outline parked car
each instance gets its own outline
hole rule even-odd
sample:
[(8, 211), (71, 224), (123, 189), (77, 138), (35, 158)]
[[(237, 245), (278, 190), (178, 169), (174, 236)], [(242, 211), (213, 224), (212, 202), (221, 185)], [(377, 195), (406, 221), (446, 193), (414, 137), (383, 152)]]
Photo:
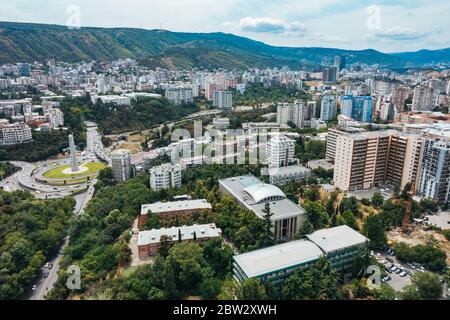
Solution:
[(35, 285), (32, 286), (32, 291), (35, 291), (37, 287), (36, 283)]
[(397, 267), (393, 266), (394, 267), (391, 267), (390, 271), (392, 272), (396, 272), (397, 271)]
[(53, 264), (49, 264), (48, 269), (52, 269), (54, 265)]
[(48, 268), (49, 267), (49, 263), (47, 262), (44, 267), (44, 268)]
[(401, 274), (402, 273), (402, 269), (398, 268), (397, 268), (395, 272), (397, 274)]
[(404, 271), (400, 273), (400, 274), (401, 277), (405, 277), (409, 274), (408, 273)]
[(47, 271), (45, 274), (44, 272), (44, 278), (48, 278), (49, 274)]
[(391, 263), (395, 262), (393, 260), (393, 259), (387, 257), (386, 260), (390, 262)]
[(392, 277), (388, 275), (386, 276), (382, 279), (383, 282), (387, 282), (393, 279), (392, 278)]

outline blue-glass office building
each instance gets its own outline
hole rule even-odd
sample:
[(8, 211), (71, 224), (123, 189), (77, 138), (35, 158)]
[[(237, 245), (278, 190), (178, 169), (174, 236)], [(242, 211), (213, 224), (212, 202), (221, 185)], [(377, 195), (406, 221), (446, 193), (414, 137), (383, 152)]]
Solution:
[(353, 96), (342, 96), (342, 114), (352, 118), (355, 120), (363, 122), (368, 123), (372, 122), (373, 106), (373, 101), (371, 96)]

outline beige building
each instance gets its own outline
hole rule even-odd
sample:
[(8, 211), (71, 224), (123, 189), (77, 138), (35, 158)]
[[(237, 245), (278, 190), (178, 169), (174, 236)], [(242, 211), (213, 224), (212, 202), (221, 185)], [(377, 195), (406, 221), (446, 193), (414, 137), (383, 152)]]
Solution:
[(387, 183), (393, 186), (398, 186), (402, 189), (409, 183), (417, 180), (419, 173), (419, 168), (421, 160), (422, 150), (422, 140), (420, 135), (395, 133), (390, 136), (389, 154), (386, 172), (386, 183)]
[(387, 159), (389, 140), (389, 136), (388, 132), (375, 131), (362, 133), (341, 135), (337, 137), (334, 179), (335, 186), (345, 191), (368, 189), (383, 184)]
[(417, 181), (421, 159), (422, 149), (422, 140), (420, 135), (407, 134), (392, 130), (386, 131), (378, 131), (350, 134), (350, 133), (339, 135), (336, 140), (336, 151), (334, 180), (335, 186), (345, 191), (350, 191), (368, 189), (386, 184), (403, 188), (410, 182)]

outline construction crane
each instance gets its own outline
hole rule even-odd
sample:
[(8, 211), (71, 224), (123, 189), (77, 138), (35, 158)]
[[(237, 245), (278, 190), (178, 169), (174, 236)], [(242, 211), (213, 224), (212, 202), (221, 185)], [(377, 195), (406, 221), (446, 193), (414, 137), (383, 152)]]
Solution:
[(408, 193), (408, 200), (407, 204), (405, 217), (403, 223), (402, 229), (405, 234), (410, 234), (412, 230), (411, 231), (411, 226), (410, 222), (412, 209), (413, 202), (413, 198), (415, 195), (415, 182), (414, 180), (411, 184), (411, 188), (409, 192)]

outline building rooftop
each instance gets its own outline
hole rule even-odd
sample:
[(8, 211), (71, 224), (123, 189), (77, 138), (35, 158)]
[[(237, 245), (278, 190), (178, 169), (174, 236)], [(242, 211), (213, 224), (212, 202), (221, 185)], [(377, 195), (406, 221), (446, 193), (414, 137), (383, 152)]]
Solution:
[(292, 165), (294, 166), (280, 167), (268, 168), (268, 172), (270, 176), (282, 175), (286, 175), (302, 173), (309, 173), (311, 170), (305, 167), (298, 165)]
[(304, 214), (304, 210), (290, 200), (286, 198), (285, 194), (278, 188), (269, 184), (264, 184), (256, 177), (249, 175), (219, 180), (219, 184), (249, 210), (253, 211), (258, 217), (263, 218), (265, 214), (263, 211), (265, 204), (264, 198), (270, 197), (279, 198), (268, 201), (270, 205), (273, 220), (278, 220), (286, 218), (293, 217)]
[(278, 197), (282, 199), (286, 198), (285, 194), (277, 187), (272, 185), (261, 183), (257, 183), (259, 184), (254, 184), (243, 189), (242, 192), (243, 192), (250, 196), (255, 203), (259, 203), (268, 199), (272, 197)]
[(235, 256), (234, 259), (248, 278), (256, 277), (282, 269), (292, 267), (315, 260), (322, 256), (324, 254), (317, 245), (307, 240), (299, 240), (290, 242)]
[(311, 234), (306, 236), (306, 238), (318, 245), (324, 252), (329, 253), (337, 250), (346, 248), (367, 242), (368, 239), (356, 231), (346, 225), (342, 225), (334, 228), (319, 230)]
[(196, 210), (194, 209), (203, 210), (213, 209), (212, 208), (211, 204), (206, 201), (208, 200), (202, 199), (196, 200), (190, 200), (170, 202), (159, 202), (151, 204), (145, 204), (141, 206), (141, 215), (146, 215), (150, 211), (153, 213), (161, 213), (177, 211), (190, 210)]
[(213, 238), (221, 236), (222, 232), (220, 228), (217, 228), (215, 224), (206, 224), (204, 225), (198, 225), (178, 227), (156, 229), (145, 231), (139, 232), (138, 241), (138, 246), (152, 244), (160, 242), (161, 236), (168, 236), (173, 241), (178, 241), (179, 229), (181, 232), (181, 236), (182, 240), (192, 240), (195, 232), (197, 239), (208, 238)]

